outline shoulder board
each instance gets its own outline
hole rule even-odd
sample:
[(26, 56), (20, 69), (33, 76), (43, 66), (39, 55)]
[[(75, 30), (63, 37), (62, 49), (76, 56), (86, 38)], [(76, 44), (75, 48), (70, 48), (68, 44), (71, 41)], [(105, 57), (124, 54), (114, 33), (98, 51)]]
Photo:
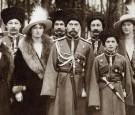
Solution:
[(79, 37), (80, 39), (90, 44), (91, 44), (91, 42), (81, 37)]
[(65, 39), (66, 37), (67, 36), (62, 36), (64, 37), (61, 37), (57, 39), (53, 40), (53, 42), (54, 42)]
[(27, 36), (25, 35), (20, 33), (19, 35), (23, 37)]
[(118, 56), (123, 57), (125, 58), (126, 57), (118, 53), (116, 53)]
[(101, 54), (96, 56), (97, 58), (103, 56), (104, 54), (105, 53), (101, 53)]

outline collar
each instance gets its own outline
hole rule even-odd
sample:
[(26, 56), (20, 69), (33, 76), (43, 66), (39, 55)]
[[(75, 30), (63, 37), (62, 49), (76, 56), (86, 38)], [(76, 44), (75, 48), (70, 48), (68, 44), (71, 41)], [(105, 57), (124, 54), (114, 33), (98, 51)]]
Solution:
[(65, 36), (65, 32), (61, 33), (62, 34), (59, 34), (55, 32), (54, 35), (58, 38)]
[(79, 38), (79, 36), (77, 35), (74, 37), (70, 36), (72, 35), (67, 34), (67, 38), (68, 40), (72, 40), (73, 37), (74, 40), (78, 40)]
[(105, 51), (105, 55), (108, 56), (115, 56), (116, 54), (116, 52), (114, 50), (113, 52)]

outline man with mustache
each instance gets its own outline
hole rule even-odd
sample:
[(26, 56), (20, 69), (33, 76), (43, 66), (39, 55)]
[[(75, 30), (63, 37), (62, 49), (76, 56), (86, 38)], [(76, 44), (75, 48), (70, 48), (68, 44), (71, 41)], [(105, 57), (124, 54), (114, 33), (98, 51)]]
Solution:
[(101, 42), (99, 38), (99, 34), (104, 30), (105, 26), (104, 15), (102, 13), (98, 12), (94, 12), (90, 13), (87, 17), (87, 22), (88, 28), (90, 31), (91, 39), (90, 40), (92, 43), (93, 48), (95, 56), (96, 56), (102, 53), (104, 48), (103, 47)]
[(42, 85), (41, 95), (47, 95), (51, 97), (51, 101), (49, 109), (49, 113), (48, 115), (89, 115), (87, 101), (88, 103), (88, 97), (89, 83), (92, 66), (94, 58), (94, 56), (91, 43), (90, 43), (83, 38), (80, 37), (79, 32), (80, 32), (83, 19), (82, 20), (84, 12), (78, 9), (68, 9), (66, 12), (66, 23), (67, 27), (66, 32), (66, 36), (62, 38), (57, 39), (52, 46), (47, 65), (43, 81), (43, 87)]
[(61, 9), (57, 9), (53, 11), (50, 13), (51, 20), (53, 24), (52, 28), (53, 26), (53, 36), (50, 37), (51, 39), (55, 41), (57, 39), (65, 36), (65, 12)]
[(17, 7), (10, 7), (12, 8), (7, 8), (2, 10), (1, 15), (3, 21), (5, 25), (8, 32), (8, 34), (7, 35), (3, 37), (3, 42), (12, 49), (13, 52), (17, 52), (16, 51), (18, 47), (18, 43), (20, 39), (24, 37), (25, 36), (21, 34), (20, 31), (21, 28), (24, 22), (25, 14), (25, 13), (21, 8)]

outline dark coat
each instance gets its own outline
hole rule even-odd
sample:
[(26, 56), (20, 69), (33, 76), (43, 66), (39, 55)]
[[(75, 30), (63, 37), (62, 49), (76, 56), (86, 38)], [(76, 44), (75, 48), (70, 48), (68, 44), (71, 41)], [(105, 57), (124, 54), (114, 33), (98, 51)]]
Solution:
[(13, 106), (13, 110), (14, 114), (19, 115), (45, 115), (46, 113), (46, 104), (47, 98), (43, 97), (40, 96), (42, 86), (43, 76), (43, 75), (45, 71), (46, 65), (50, 50), (51, 44), (51, 43), (48, 38), (44, 38), (43, 42), (43, 46), (42, 55), (40, 59), (38, 57), (33, 47), (29, 38), (26, 38), (21, 40), (19, 46), (17, 53), (16, 51), (15, 60), (14, 79), (14, 85), (17, 85), (15, 86), (21, 85), (26, 86), (26, 91), (23, 91), (23, 101), (20, 103), (16, 101), (14, 102)]
[(14, 66), (13, 65), (13, 56), (11, 52), (8, 47), (3, 44), (0, 47), (0, 115), (10, 115), (10, 89), (11, 79), (13, 71)]
[[(66, 58), (67, 58), (71, 55), (71, 51), (70, 46), (67, 41), (67, 39), (71, 39), (66, 37), (55, 42), (51, 50), (49, 57), (45, 74), (43, 82), (43, 86), (42, 88), (41, 95), (47, 95), (55, 97), (52, 99), (50, 104), (49, 115), (87, 115), (88, 113), (88, 108), (87, 99), (89, 87), (89, 82), (91, 70), (92, 65), (94, 58), (93, 50), (91, 48), (91, 44), (87, 43), (85, 40), (79, 39), (78, 44), (75, 51), (74, 55), (75, 59), (75, 65), (76, 65), (75, 69), (76, 73), (74, 77), (75, 85), (75, 90), (77, 94), (77, 110), (75, 110), (74, 105), (74, 101), (73, 94), (74, 90), (72, 89), (71, 76), (72, 72), (70, 71), (72, 63), (71, 59), (70, 61), (66, 63)], [(82, 97), (82, 90), (84, 86), (87, 95), (86, 97)], [(60, 64), (65, 64), (62, 66), (60, 66)], [(84, 75), (83, 77), (83, 73), (84, 71)], [(76, 39), (75, 42), (77, 42)], [(63, 57), (64, 55), (64, 59)]]
[[(108, 86), (106, 83), (101, 81), (101, 77), (110, 77), (109, 74), (109, 67), (108, 62), (104, 53), (95, 58), (95, 59), (92, 70), (92, 74), (90, 82), (89, 101), (89, 105), (90, 107), (95, 106), (100, 106), (100, 110), (95, 110), (93, 113), (93, 115), (126, 115), (125, 106), (126, 105), (134, 106), (133, 105), (133, 97), (132, 90), (131, 77), (129, 65), (125, 57), (118, 54), (116, 54), (113, 64), (111, 68), (111, 77), (112, 81), (113, 79), (117, 80), (112, 84), (124, 100), (123, 89), (125, 89), (127, 97), (125, 99), (125, 103), (122, 102), (122, 100), (120, 100)], [(117, 81), (118, 79), (118, 83)]]

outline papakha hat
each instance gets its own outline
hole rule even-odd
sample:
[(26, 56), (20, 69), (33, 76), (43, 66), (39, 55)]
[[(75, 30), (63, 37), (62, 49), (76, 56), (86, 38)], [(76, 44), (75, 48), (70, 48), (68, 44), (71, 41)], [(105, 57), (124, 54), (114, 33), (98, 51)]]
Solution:
[(118, 44), (119, 42), (119, 34), (117, 30), (112, 27), (108, 28), (107, 28), (102, 31), (99, 36), (100, 39), (103, 45), (104, 47), (105, 45), (105, 41), (106, 43), (107, 38), (112, 37), (114, 37), (116, 40)]
[(72, 9), (67, 9), (66, 12), (66, 26), (68, 24), (70, 20), (75, 20), (78, 21), (82, 26), (82, 23), (84, 20), (83, 21), (84, 17), (84, 13), (82, 9), (76, 9), (70, 8)]
[(18, 19), (22, 25), (23, 23), (25, 18), (25, 14), (24, 10), (18, 7), (10, 7), (12, 8), (7, 8), (3, 9), (1, 13), (1, 17), (5, 25), (7, 25), (7, 22), (12, 19)]
[(31, 28), (33, 26), (37, 24), (44, 24), (45, 26), (45, 31), (46, 31), (51, 28), (52, 24), (52, 21), (50, 20), (48, 20), (48, 14), (47, 10), (46, 10), (39, 6), (36, 6), (34, 9), (34, 10), (31, 15), (31, 19), (28, 25), (25, 26), (22, 31), (23, 34), (27, 34)]
[(92, 21), (97, 19), (101, 21), (103, 26), (103, 30), (105, 27), (105, 19), (104, 14), (103, 14), (100, 12), (90, 12), (87, 16), (87, 23), (88, 29), (90, 29), (90, 25)]
[(65, 24), (65, 11), (61, 9), (55, 9), (57, 10), (53, 10), (50, 14), (50, 19), (52, 22), (54, 24), (56, 20), (62, 20)]
[(121, 16), (119, 21), (118, 21), (114, 24), (114, 28), (120, 28), (122, 23), (125, 21), (133, 21), (135, 24), (135, 15), (127, 14)]

